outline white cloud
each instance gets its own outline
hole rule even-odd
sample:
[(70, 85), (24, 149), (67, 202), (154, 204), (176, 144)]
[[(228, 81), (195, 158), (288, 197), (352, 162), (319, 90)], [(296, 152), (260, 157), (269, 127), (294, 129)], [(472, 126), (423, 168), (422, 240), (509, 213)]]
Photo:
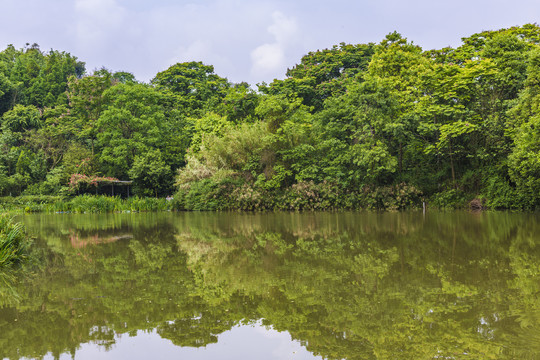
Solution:
[(77, 21), (76, 30), (78, 39), (84, 43), (95, 46), (101, 46), (110, 42), (108, 41), (112, 35), (122, 29), (126, 14), (126, 10), (117, 4), (115, 0), (76, 0), (75, 5), (75, 9), (77, 17)]
[(276, 43), (281, 44), (293, 43), (296, 39), (298, 30), (297, 25), (295, 19), (291, 17), (287, 17), (280, 12), (277, 11), (272, 14), (272, 16), (274, 23), (268, 27), (268, 32), (272, 34), (275, 37)]
[(173, 64), (179, 62), (200, 61), (206, 58), (212, 54), (211, 45), (207, 42), (200, 40), (196, 40), (187, 46), (181, 46), (177, 48), (173, 57), (168, 60), (168, 63)]
[(77, 12), (84, 15), (84, 16), (102, 20), (106, 23), (112, 23), (117, 20), (118, 14), (123, 12), (125, 10), (117, 4), (115, 0), (75, 0), (75, 8)]
[(277, 71), (281, 69), (285, 66), (285, 54), (281, 44), (277, 43), (271, 44), (265, 44), (258, 47), (252, 51), (251, 55), (252, 63), (252, 67), (251, 72), (254, 74), (258, 74), (264, 76), (269, 74), (273, 74)]
[(427, 49), (459, 44), (459, 38), (486, 29), (494, 29), (536, 21), (540, 16), (539, 0), (490, 0), (441, 2), (426, 0), (414, 0), (407, 2), (395, 0), (365, 1), (335, 0), (331, 2), (319, 0), (152, 0), (0, 0), (2, 7), (0, 14), (0, 51), (9, 43), (22, 48), (26, 42), (40, 44), (43, 50), (55, 49), (68, 52), (86, 62), (88, 71), (104, 66), (115, 71), (121, 70), (133, 72), (138, 79), (147, 81), (177, 61), (202, 61), (215, 66), (216, 73), (235, 82), (246, 81), (251, 84), (285, 77), (286, 68), (294, 66), (307, 52), (330, 47), (341, 42), (353, 43), (378, 42), (388, 33), (397, 30), (409, 39)]
[(283, 75), (285, 71), (287, 56), (287, 50), (296, 44), (298, 35), (298, 29), (296, 21), (293, 17), (288, 17), (277, 11), (272, 14), (273, 23), (267, 28), (267, 32), (274, 36), (274, 42), (270, 43), (266, 43), (255, 48), (250, 54), (252, 62), (251, 73), (253, 76), (258, 75), (259, 77), (268, 78), (268, 76), (278, 77)]
[[(38, 43), (44, 51), (54, 48), (59, 50), (67, 50), (65, 44), (69, 43), (69, 38), (72, 33), (70, 26), (70, 16), (65, 14), (73, 7), (72, 0), (56, 0), (53, 5), (52, 2), (37, 0), (1, 0), (0, 23), (0, 50), (3, 50), (6, 45), (12, 44), (16, 47), (21, 47), (28, 43)], [(58, 46), (59, 42), (64, 45), (64, 49)]]

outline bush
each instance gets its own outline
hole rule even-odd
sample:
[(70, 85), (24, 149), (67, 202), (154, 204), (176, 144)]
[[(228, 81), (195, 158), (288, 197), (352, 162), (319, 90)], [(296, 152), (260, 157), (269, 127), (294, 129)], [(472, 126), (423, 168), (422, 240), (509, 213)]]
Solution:
[(317, 210), (356, 209), (360, 208), (376, 210), (401, 210), (409, 208), (422, 207), (422, 193), (414, 187), (406, 184), (400, 184), (392, 186), (371, 188), (365, 187), (356, 192), (348, 192), (343, 190), (337, 184), (325, 181), (318, 184), (312, 181), (303, 181), (282, 190), (278, 189), (268, 190), (259, 186), (255, 183), (247, 182), (243, 180), (230, 178), (218, 181), (213, 178), (192, 183), (189, 188), (181, 188), (175, 196), (171, 207), (177, 210), (191, 210), (202, 211), (225, 210), (257, 211), (274, 210), (310, 211)]
[(286, 189), (280, 199), (277, 203), (280, 208), (286, 210), (333, 210), (338, 209), (353, 208), (350, 195), (340, 189), (337, 184), (325, 181), (317, 184), (312, 181), (302, 181)]
[(216, 179), (210, 178), (212, 179), (204, 179), (197, 182), (194, 182), (187, 188), (180, 189), (175, 196), (175, 207), (180, 210), (199, 211), (209, 211), (222, 210), (228, 208), (228, 195), (234, 188), (234, 179), (225, 179), (217, 182)]
[(273, 207), (273, 200), (275, 197), (269, 192), (247, 183), (245, 183), (240, 186), (235, 187), (230, 194), (227, 204), (227, 209), (232, 209), (246, 211), (254, 211), (271, 210)]
[(467, 201), (466, 195), (462, 192), (455, 189), (451, 189), (444, 191), (440, 192), (432, 196), (431, 201), (432, 205), (438, 208), (443, 209), (457, 209), (466, 207)]
[(420, 207), (422, 206), (422, 193), (418, 189), (411, 185), (403, 183), (391, 186), (377, 187), (371, 187), (367, 186), (362, 188), (358, 200), (358, 206), (365, 209), (378, 210), (401, 210)]
[(482, 196), (485, 200), (485, 204), (488, 208), (497, 209), (514, 209), (522, 207), (526, 203), (525, 199), (521, 199), (519, 194), (513, 186), (509, 182), (509, 181), (499, 176), (488, 177)]
[(321, 198), (319, 192), (319, 186), (312, 181), (307, 182), (299, 182), (286, 189), (281, 202), (280, 202), (283, 209), (290, 210), (315, 210), (321, 208)]

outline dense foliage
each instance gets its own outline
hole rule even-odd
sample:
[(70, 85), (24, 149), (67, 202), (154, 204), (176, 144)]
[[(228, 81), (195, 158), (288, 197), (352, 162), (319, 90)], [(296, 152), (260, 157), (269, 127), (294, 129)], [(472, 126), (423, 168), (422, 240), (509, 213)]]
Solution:
[[(540, 207), (540, 26), (529, 25), (479, 33), (463, 39), (461, 47), (426, 51), (394, 32), (377, 44), (344, 44), (305, 55), (298, 65), (288, 70), (286, 79), (260, 85), (256, 92), (246, 83), (234, 84), (214, 73), (214, 67), (196, 61), (177, 64), (157, 74), (150, 84), (138, 82), (130, 73), (101, 70), (86, 75), (83, 63), (68, 54), (55, 51), (42, 52), (36, 44), (17, 51), (12, 45), (0, 53), (0, 195), (72, 195), (97, 192), (101, 179), (132, 180), (135, 195), (157, 197), (175, 194), (175, 205), (182, 210), (253, 209), (406, 208), (427, 202), (440, 207), (461, 206), (473, 200), (476, 207), (531, 209)], [(89, 179), (83, 188), (69, 185), (72, 179)]]

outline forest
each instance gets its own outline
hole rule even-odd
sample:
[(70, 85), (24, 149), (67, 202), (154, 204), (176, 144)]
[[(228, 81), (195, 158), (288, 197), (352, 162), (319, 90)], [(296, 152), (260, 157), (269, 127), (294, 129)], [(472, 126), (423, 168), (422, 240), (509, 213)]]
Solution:
[(426, 51), (394, 31), (378, 43), (336, 45), (329, 49), (311, 51), (286, 73), (285, 79), (261, 84), (233, 83), (215, 73), (214, 66), (195, 61), (176, 64), (157, 74), (149, 83), (138, 81), (132, 73), (110, 71), (104, 68), (88, 73), (84, 62), (69, 53), (55, 50), (44, 51), (36, 44), (17, 49), (10, 44), (0, 54), (0, 203), (26, 198), (47, 202), (49, 198), (70, 200), (79, 195), (101, 194), (106, 185), (129, 180), (132, 196), (170, 198), (176, 210), (272, 210), (397, 209), (421, 207), (423, 202), (438, 208), (465, 207), (530, 210), (540, 207), (540, 26), (528, 25), (478, 33), (462, 39), (461, 47)]

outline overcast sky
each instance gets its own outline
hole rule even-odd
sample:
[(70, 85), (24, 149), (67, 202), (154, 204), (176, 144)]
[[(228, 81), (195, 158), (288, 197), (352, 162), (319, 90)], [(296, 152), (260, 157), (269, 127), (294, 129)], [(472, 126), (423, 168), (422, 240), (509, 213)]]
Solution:
[(9, 43), (20, 49), (27, 43), (38, 43), (43, 51), (53, 49), (68, 52), (85, 62), (88, 71), (103, 67), (116, 71), (132, 72), (138, 80), (148, 81), (158, 72), (164, 70), (174, 63), (194, 60), (214, 65), (216, 73), (234, 82), (246, 81), (252, 84), (284, 77), (286, 70), (298, 63), (303, 55), (310, 51), (327, 48), (340, 42), (353, 43), (378, 42), (394, 29), (424, 49), (459, 46), (461, 38), (480, 31), (538, 22), (540, 18), (540, 0), (348, 0), (291, 0), (287, 1), (227, 0), (200, 0), (196, 1), (164, 0), (0, 0), (0, 49), (4, 49)]

